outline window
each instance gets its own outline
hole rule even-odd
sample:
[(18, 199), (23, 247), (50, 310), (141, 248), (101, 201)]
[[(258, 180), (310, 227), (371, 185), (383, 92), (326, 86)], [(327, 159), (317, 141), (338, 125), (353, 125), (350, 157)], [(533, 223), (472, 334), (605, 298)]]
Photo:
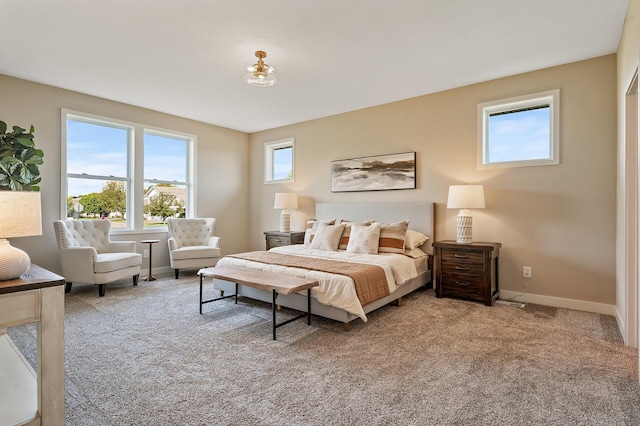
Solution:
[(195, 136), (151, 128), (139, 124), (63, 110), (62, 158), (64, 211), (61, 217), (88, 218), (103, 218), (111, 221), (113, 229), (139, 230), (150, 226), (163, 226), (167, 217), (186, 217), (194, 211), (192, 176)]
[(161, 132), (146, 130), (144, 134), (144, 208), (145, 226), (151, 226), (164, 225), (166, 218), (171, 217), (186, 217), (186, 211), (191, 209), (187, 209), (189, 178), (188, 156), (189, 152), (189, 138), (182, 137)]
[(546, 92), (479, 104), (478, 109), (478, 168), (520, 167), (527, 166), (554, 165), (559, 164), (559, 89)]
[(273, 142), (265, 143), (265, 183), (278, 182), (293, 182), (294, 178), (294, 138), (283, 140)]

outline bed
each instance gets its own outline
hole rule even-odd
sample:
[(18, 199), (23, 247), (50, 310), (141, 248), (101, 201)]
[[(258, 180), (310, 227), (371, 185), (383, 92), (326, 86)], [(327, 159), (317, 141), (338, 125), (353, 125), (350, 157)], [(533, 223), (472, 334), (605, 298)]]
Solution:
[[(393, 224), (408, 220), (408, 234), (416, 235), (423, 234), (430, 238), (417, 247), (428, 256), (418, 256), (392, 253), (371, 254), (359, 253), (348, 253), (345, 249), (335, 251), (313, 248), (307, 239), (307, 244), (272, 248), (269, 252), (254, 252), (228, 255), (217, 261), (220, 266), (236, 266), (319, 280), (320, 286), (312, 290), (312, 314), (342, 322), (344, 329), (348, 332), (350, 322), (357, 319), (367, 322), (367, 314), (392, 302), (401, 303), (402, 297), (423, 286), (432, 286), (431, 260), (434, 223), (434, 204), (429, 202), (400, 202), (396, 203), (317, 203), (316, 208), (316, 225), (335, 220), (335, 223), (365, 224), (372, 220), (385, 224)], [(309, 266), (317, 257), (319, 264), (350, 261), (356, 269), (363, 265), (377, 265), (384, 273), (389, 290), (384, 294), (378, 294), (360, 303), (361, 292), (355, 288), (356, 278), (332, 272), (328, 269), (314, 270)], [(307, 297), (299, 294), (278, 297), (278, 305), (306, 312)], [(272, 293), (249, 287), (239, 286), (239, 295), (267, 302), (271, 301)], [(214, 287), (218, 290), (231, 293), (235, 291), (235, 283), (214, 279)], [(293, 263), (285, 262), (290, 257)], [(296, 266), (304, 263), (304, 267)]]

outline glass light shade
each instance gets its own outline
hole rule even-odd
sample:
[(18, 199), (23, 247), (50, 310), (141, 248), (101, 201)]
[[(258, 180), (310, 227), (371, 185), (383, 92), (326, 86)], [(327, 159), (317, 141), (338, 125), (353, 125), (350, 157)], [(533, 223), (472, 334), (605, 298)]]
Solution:
[(0, 280), (7, 280), (16, 278), (28, 271), (31, 265), (29, 256), (23, 251), (12, 246), (6, 238), (42, 235), (41, 204), (40, 193), (31, 191), (0, 191)]
[(267, 53), (259, 50), (255, 52), (255, 56), (259, 59), (256, 63), (245, 66), (245, 71), (244, 80), (250, 85), (257, 87), (271, 87), (277, 83), (277, 78), (275, 75), (275, 68), (264, 62), (264, 58), (267, 58)]
[(269, 87), (273, 86), (277, 83), (277, 79), (274, 73), (266, 74), (261, 74), (254, 72), (248, 71), (245, 73), (244, 80), (250, 85), (256, 87)]

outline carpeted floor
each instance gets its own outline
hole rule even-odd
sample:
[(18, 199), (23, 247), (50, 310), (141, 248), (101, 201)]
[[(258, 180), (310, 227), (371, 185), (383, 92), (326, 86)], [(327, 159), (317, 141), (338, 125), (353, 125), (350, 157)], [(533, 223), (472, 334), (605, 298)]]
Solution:
[[(243, 299), (235, 306), (232, 298), (204, 306), (204, 314), (199, 316), (197, 276), (190, 272), (178, 281), (170, 273), (151, 283), (143, 282), (136, 288), (126, 281), (108, 285), (106, 296), (99, 299), (96, 287), (77, 285), (66, 297), (65, 341), (66, 345), (66, 412), (68, 425), (520, 425), (640, 425), (640, 394), (637, 351), (623, 345), (613, 317), (533, 305), (522, 308), (500, 305), (489, 307), (473, 302), (435, 298), (432, 290), (419, 290), (405, 298), (403, 307), (388, 306), (369, 315), (369, 322), (353, 321), (350, 332), (344, 333), (339, 323), (314, 317), (310, 327), (301, 319), (278, 329), (278, 341), (271, 340), (270, 305)], [(35, 356), (35, 327), (31, 325), (11, 328), (8, 333), (32, 363)], [(293, 312), (281, 311), (284, 318)]]

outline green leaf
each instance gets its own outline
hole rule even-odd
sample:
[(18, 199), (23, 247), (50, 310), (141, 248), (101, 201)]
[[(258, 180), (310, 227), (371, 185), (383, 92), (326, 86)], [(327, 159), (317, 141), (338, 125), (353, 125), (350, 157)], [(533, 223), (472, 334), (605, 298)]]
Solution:
[(30, 147), (34, 146), (34, 142), (32, 139), (21, 137), (17, 137), (16, 140), (16, 142), (23, 146)]
[(10, 186), (11, 190), (15, 191), (19, 191), (22, 190), (22, 186), (19, 182), (15, 180), (11, 180)]
[(5, 122), (1, 121), (0, 122), (0, 133), (6, 133), (7, 126)]

